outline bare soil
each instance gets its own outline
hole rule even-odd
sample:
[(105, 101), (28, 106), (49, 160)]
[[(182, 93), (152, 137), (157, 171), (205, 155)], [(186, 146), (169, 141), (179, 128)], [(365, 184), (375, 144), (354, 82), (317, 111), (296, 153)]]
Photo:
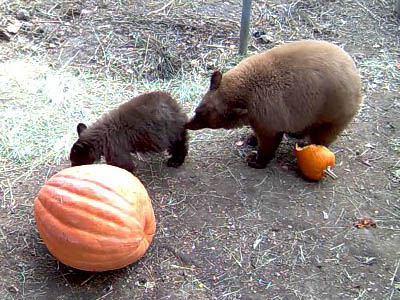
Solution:
[[(190, 153), (184, 165), (177, 169), (166, 168), (164, 156), (146, 156), (138, 161), (137, 175), (145, 185), (152, 197), (157, 223), (157, 234), (146, 255), (137, 263), (117, 271), (98, 273), (83, 272), (62, 265), (50, 255), (38, 235), (33, 218), (32, 203), (40, 187), (48, 177), (69, 165), (69, 161), (57, 166), (43, 164), (26, 178), (22, 167), (6, 165), (0, 175), (0, 299), (378, 299), (400, 299), (400, 123), (399, 112), (400, 70), (394, 67), (400, 59), (399, 23), (393, 10), (395, 1), (376, 0), (362, 1), (333, 0), (329, 1), (299, 1), (253, 1), (252, 33), (263, 31), (267, 34), (262, 38), (251, 37), (250, 52), (256, 52), (268, 49), (279, 43), (304, 38), (324, 39), (342, 45), (355, 59), (363, 76), (364, 104), (358, 116), (331, 149), (336, 155), (335, 173), (340, 177), (336, 180), (324, 179), (319, 182), (306, 181), (299, 173), (293, 151), (296, 140), (285, 138), (274, 160), (263, 171), (246, 167), (245, 158), (254, 148), (236, 145), (249, 133), (249, 129), (191, 132)], [(66, 1), (58, 3), (43, 0), (18, 2), (8, 1), (0, 11), (3, 27), (12, 22), (23, 7), (30, 16), (16, 35), (10, 34), (11, 40), (0, 42), (0, 57), (1, 61), (20, 55), (46, 57), (56, 67), (73, 67), (84, 71), (103, 72), (115, 77), (136, 78), (172, 78), (181, 72), (197, 68), (207, 76), (215, 68), (229, 68), (237, 59), (240, 1), (196, 1), (189, 3), (182, 1)], [(372, 217), (376, 222), (376, 227), (357, 229), (353, 223), (362, 217)]]

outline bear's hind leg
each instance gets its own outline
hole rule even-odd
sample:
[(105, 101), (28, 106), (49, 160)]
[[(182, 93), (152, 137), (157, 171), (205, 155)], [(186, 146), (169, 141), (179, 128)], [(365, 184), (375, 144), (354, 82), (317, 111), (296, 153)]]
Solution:
[(247, 162), (250, 167), (260, 169), (265, 168), (268, 163), (275, 155), (276, 150), (281, 142), (284, 133), (276, 133), (275, 135), (261, 134), (257, 133), (258, 143), (258, 147), (257, 154), (252, 154), (247, 157)]
[(318, 145), (328, 146), (334, 142), (338, 136), (344, 129), (347, 125), (327, 124), (322, 124), (320, 125), (310, 129), (309, 135), (310, 143)]
[(121, 168), (122, 168), (130, 172), (134, 172), (135, 170), (135, 166), (132, 160), (131, 156), (129, 152), (125, 152), (120, 150), (116, 151), (115, 151), (110, 150), (105, 153), (105, 159), (107, 163), (108, 164)]
[(167, 166), (172, 167), (176, 168), (183, 164), (183, 163), (188, 152), (188, 141), (187, 132), (185, 129), (181, 134), (181, 138), (174, 142), (168, 150), (168, 152), (173, 156), (167, 160)]

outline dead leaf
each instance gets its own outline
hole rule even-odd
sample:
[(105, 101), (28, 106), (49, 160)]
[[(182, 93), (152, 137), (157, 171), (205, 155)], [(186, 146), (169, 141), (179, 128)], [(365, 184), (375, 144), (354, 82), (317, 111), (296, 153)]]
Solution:
[(243, 146), (244, 142), (245, 141), (238, 141), (234, 144), (236, 144), (236, 146)]
[(362, 228), (376, 227), (376, 223), (372, 218), (366, 217), (364, 217), (354, 222), (354, 226), (359, 229)]

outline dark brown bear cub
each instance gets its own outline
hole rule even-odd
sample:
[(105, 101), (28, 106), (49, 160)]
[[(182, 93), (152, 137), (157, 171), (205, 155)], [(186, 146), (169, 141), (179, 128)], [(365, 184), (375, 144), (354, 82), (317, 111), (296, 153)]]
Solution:
[(71, 165), (75, 166), (95, 163), (103, 154), (107, 163), (133, 172), (135, 167), (129, 153), (161, 152), (166, 150), (172, 155), (168, 161), (168, 166), (177, 167), (183, 163), (188, 151), (187, 133), (184, 127), (187, 121), (187, 117), (178, 104), (169, 94), (162, 92), (154, 92), (141, 95), (121, 105), (104, 116), (89, 127), (81, 123), (77, 127), (79, 139), (74, 144), (70, 153)]
[(222, 128), (229, 129), (244, 125), (250, 125), (257, 139), (258, 150), (256, 155), (251, 155), (248, 159), (248, 165), (255, 168), (264, 168), (273, 157), (284, 133), (296, 136), (304, 136), (308, 135), (310, 142), (326, 146), (332, 143), (351, 121), (359, 109), (361, 101), (361, 82), (359, 74), (353, 61), (349, 55), (339, 47), (329, 43), (320, 41), (299, 41), (276, 47), (266, 52), (248, 57), (224, 75), (217, 71), (212, 74), (210, 88), (195, 111), (195, 116), (186, 124), (187, 129), (196, 130), (204, 128)]

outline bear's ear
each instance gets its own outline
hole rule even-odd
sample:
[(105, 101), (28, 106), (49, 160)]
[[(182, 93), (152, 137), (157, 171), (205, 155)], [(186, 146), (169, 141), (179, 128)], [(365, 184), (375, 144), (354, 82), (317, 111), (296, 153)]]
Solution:
[(216, 71), (212, 74), (210, 82), (210, 90), (217, 90), (220, 85), (222, 78), (222, 73), (220, 71)]
[(77, 126), (78, 137), (79, 136), (80, 136), (83, 131), (87, 129), (87, 126), (85, 124), (81, 123), (80, 122)]

